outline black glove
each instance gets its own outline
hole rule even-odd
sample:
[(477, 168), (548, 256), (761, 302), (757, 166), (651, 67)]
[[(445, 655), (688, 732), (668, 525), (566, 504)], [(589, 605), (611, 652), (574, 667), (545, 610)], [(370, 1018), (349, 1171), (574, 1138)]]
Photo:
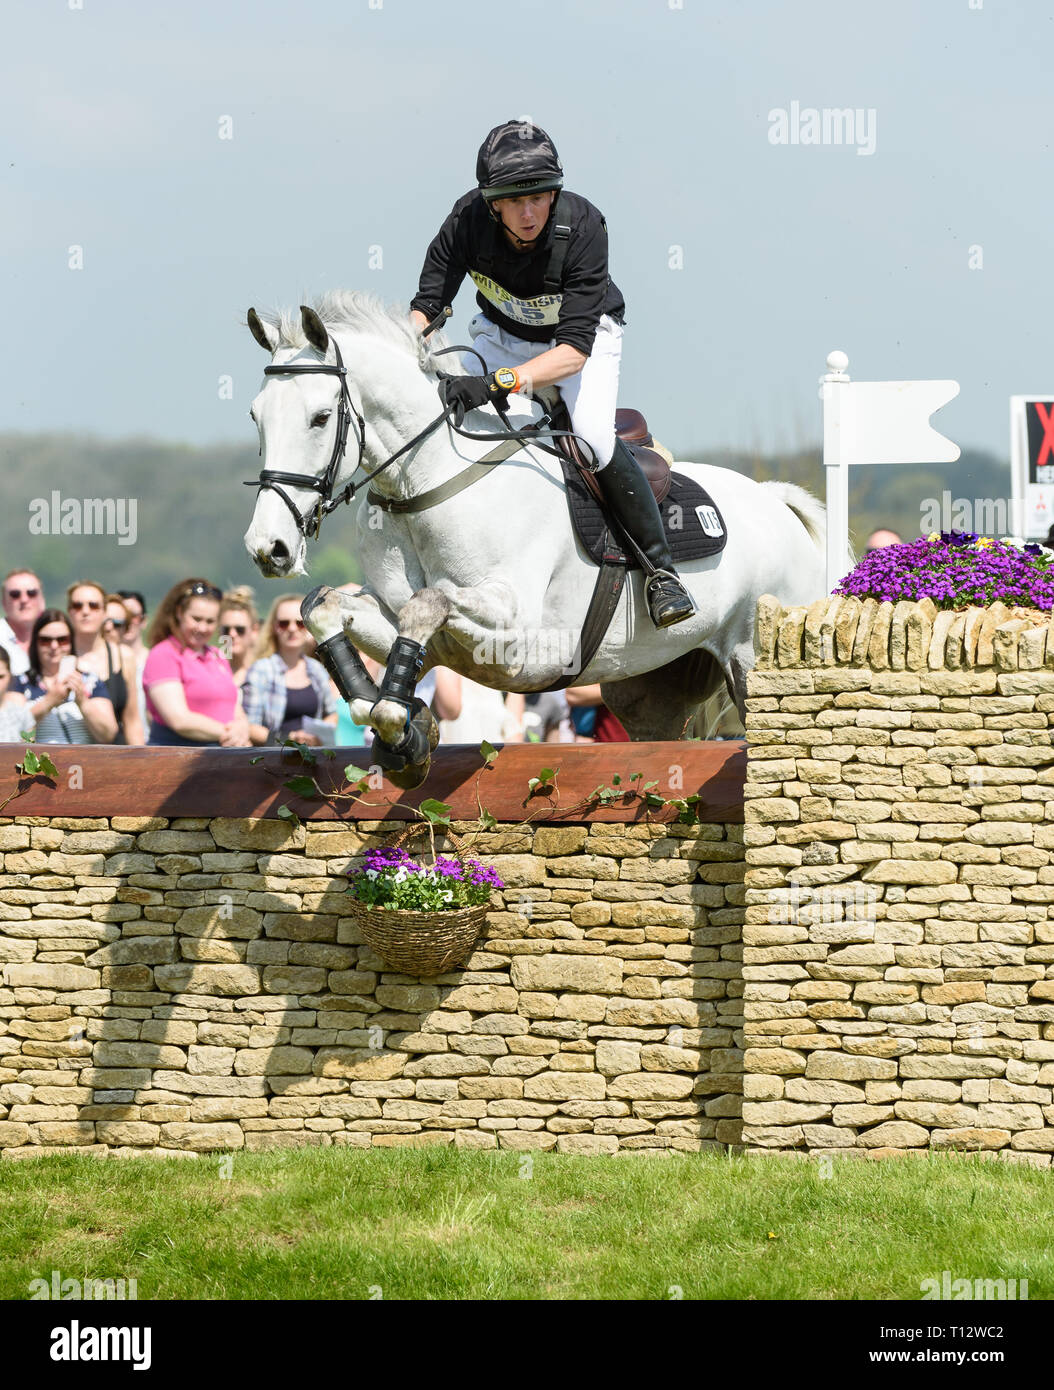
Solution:
[(460, 429), (466, 412), (490, 404), (501, 410), (505, 407), (509, 392), (493, 383), (492, 377), (472, 376), (447, 376), (440, 379), (439, 394), (444, 405), (449, 411), (454, 425)]

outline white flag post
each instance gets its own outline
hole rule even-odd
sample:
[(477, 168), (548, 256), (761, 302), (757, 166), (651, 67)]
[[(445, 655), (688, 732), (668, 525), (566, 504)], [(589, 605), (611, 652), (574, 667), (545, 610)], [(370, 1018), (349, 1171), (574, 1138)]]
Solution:
[(928, 417), (959, 394), (959, 383), (950, 380), (928, 381), (850, 382), (847, 355), (835, 350), (827, 356), (828, 371), (821, 380), (824, 426), (823, 448), (826, 482), (827, 534), (827, 588), (829, 593), (850, 570), (848, 534), (849, 467), (854, 464), (952, 462), (960, 457), (960, 448), (930, 426)]

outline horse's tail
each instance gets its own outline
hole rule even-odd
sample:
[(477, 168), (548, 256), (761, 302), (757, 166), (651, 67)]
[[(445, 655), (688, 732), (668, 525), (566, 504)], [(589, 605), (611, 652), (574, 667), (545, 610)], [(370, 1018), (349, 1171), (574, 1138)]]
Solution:
[[(826, 509), (823, 503), (803, 487), (778, 480), (770, 480), (761, 484), (773, 492), (801, 521), (812, 541), (822, 553), (826, 547)], [(851, 566), (856, 564), (856, 557), (850, 548), (849, 558)]]

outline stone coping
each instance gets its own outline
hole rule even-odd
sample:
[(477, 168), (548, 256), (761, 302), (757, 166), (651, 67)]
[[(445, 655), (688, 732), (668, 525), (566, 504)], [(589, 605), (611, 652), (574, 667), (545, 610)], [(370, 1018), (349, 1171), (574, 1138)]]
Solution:
[(1049, 612), (997, 602), (987, 607), (972, 606), (959, 610), (940, 610), (931, 599), (893, 602), (831, 595), (806, 606), (785, 606), (772, 595), (762, 595), (757, 603), (755, 631), (756, 667), (761, 670), (800, 667), (856, 666), (879, 671), (957, 670), (989, 667), (1009, 671), (1054, 668), (1054, 622)]

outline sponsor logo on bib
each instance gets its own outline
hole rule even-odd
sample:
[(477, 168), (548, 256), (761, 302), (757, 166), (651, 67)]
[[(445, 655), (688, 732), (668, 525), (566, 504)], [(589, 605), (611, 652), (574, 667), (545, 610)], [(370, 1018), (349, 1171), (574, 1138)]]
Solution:
[(469, 274), (481, 294), (505, 316), (514, 322), (527, 326), (555, 326), (558, 322), (563, 295), (543, 295), (528, 299), (517, 298), (495, 281), (479, 272), (470, 270)]

